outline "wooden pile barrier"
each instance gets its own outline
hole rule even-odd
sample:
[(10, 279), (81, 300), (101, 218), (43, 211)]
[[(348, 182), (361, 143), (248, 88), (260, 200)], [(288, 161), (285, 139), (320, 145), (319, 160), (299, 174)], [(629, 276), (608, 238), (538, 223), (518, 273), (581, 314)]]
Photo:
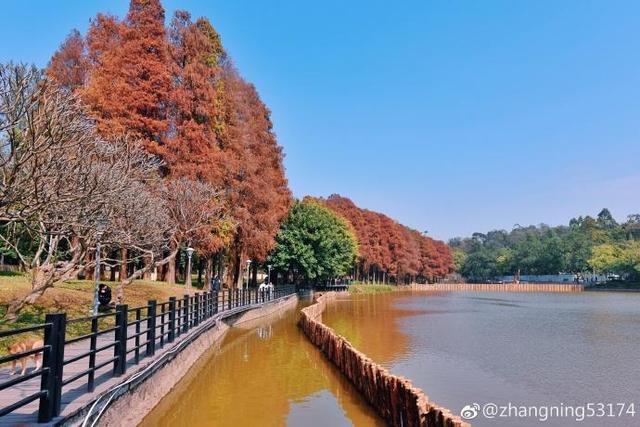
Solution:
[(414, 387), (408, 379), (391, 374), (388, 370), (376, 363), (363, 353), (359, 351), (344, 338), (322, 323), (321, 316), (326, 306), (327, 300), (335, 298), (335, 294), (330, 292), (319, 296), (314, 304), (301, 310), (300, 327), (311, 342), (321, 350), (324, 354), (351, 382), (367, 401), (388, 424), (397, 427), (457, 427), (470, 426), (459, 417), (452, 415), (450, 411), (431, 402), (421, 389)]
[(438, 283), (436, 284), (414, 284), (410, 286), (410, 290), (423, 291), (458, 292), (525, 292), (532, 293), (539, 292), (562, 293), (571, 293), (584, 291), (584, 285), (567, 283), (563, 284), (553, 283), (537, 283), (515, 284), (511, 283), (499, 284), (465, 283)]

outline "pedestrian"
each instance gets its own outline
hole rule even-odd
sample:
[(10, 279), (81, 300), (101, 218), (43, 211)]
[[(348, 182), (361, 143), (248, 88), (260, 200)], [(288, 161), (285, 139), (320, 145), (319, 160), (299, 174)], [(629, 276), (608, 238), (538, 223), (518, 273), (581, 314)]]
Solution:
[(215, 291), (217, 292), (221, 289), (220, 288), (221, 283), (219, 278), (218, 275), (215, 275), (211, 282), (211, 291)]

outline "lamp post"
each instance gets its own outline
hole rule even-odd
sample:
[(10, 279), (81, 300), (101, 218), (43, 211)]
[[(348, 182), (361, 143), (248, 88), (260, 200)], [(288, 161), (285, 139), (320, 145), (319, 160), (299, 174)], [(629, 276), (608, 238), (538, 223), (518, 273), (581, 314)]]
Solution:
[(100, 268), (101, 266), (101, 239), (103, 235), (105, 227), (105, 221), (101, 219), (97, 221), (96, 228), (96, 244), (95, 263), (94, 274), (95, 284), (94, 301), (92, 313), (95, 317), (98, 313), (99, 299), (99, 291), (101, 272)]
[(187, 247), (186, 250), (188, 260), (187, 267), (185, 282), (185, 286), (189, 291), (190, 293), (192, 283), (191, 282), (191, 268), (192, 256), (195, 250), (191, 247)]
[(267, 284), (270, 284), (270, 277), (271, 273), (272, 265), (268, 265), (268, 277)]
[(249, 269), (252, 262), (249, 258), (246, 262), (247, 266), (247, 272), (246, 289), (250, 288), (249, 287), (249, 278), (250, 276)]

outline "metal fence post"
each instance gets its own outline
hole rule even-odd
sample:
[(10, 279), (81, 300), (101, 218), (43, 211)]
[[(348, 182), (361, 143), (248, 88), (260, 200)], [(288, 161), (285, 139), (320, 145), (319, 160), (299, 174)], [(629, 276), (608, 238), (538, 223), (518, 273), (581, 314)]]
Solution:
[(176, 320), (176, 297), (169, 297), (169, 329), (168, 342), (174, 342), (175, 338)]
[(194, 317), (193, 326), (197, 326), (199, 324), (200, 318), (200, 293), (196, 292), (194, 298)]
[(160, 327), (160, 347), (162, 348), (164, 347), (165, 337), (165, 323), (166, 305), (165, 303), (161, 303), (161, 315), (160, 320), (161, 318)]
[(206, 320), (209, 316), (209, 310), (208, 293), (206, 290), (202, 295), (201, 300), (202, 304), (201, 313), (201, 322)]
[(210, 314), (209, 297), (209, 292), (205, 291), (202, 296), (202, 302), (203, 306), (202, 311), (202, 321), (204, 321), (208, 318)]
[(91, 353), (89, 356), (89, 369), (91, 369), (88, 375), (88, 384), (87, 386), (88, 392), (93, 392), (95, 387), (94, 386), (95, 371), (92, 369), (95, 367), (96, 355), (97, 342), (98, 322), (98, 318), (94, 316), (91, 321), (91, 326), (90, 349)]
[(189, 295), (184, 295), (183, 300), (183, 317), (182, 332), (185, 333), (188, 331), (189, 327), (189, 304), (190, 302)]
[(147, 333), (146, 356), (153, 356), (155, 353), (156, 322), (156, 314), (157, 304), (156, 300), (148, 300), (147, 327)]
[(212, 294), (214, 294), (210, 291), (205, 294), (207, 297), (207, 318), (208, 318), (212, 317), (213, 313), (212, 306), (213, 308), (212, 302), (213, 304), (212, 298)]
[(127, 314), (128, 306), (126, 305), (117, 305), (115, 317), (116, 324), (115, 329), (115, 337), (114, 356), (116, 359), (114, 360), (113, 373), (114, 376), (119, 376), (125, 373), (126, 369), (126, 357), (128, 318)]
[(135, 312), (135, 317), (136, 321), (135, 330), (136, 335), (135, 338), (135, 350), (134, 354), (135, 360), (135, 364), (138, 364), (140, 359), (140, 333), (141, 325), (140, 327), (141, 319), (141, 308), (137, 308)]
[(66, 313), (58, 313), (56, 314), (46, 314), (45, 323), (51, 325), (45, 327), (44, 338), (43, 363), (42, 367), (43, 371), (41, 378), (41, 389), (47, 393), (40, 397), (38, 415), (38, 423), (48, 422), (54, 417), (60, 415), (64, 352), (64, 348), (66, 325)]

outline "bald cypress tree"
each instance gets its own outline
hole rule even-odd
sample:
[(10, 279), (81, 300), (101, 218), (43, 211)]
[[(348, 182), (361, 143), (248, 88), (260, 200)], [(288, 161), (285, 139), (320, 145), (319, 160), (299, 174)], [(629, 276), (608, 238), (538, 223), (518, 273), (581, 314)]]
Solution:
[(169, 57), (166, 40), (166, 32), (164, 23), (165, 13), (158, 0), (131, 0), (128, 15), (122, 24), (116, 24), (113, 19), (100, 18), (93, 30), (93, 40), (90, 44), (89, 56), (96, 59), (87, 86), (82, 92), (83, 98), (91, 108), (98, 121), (100, 130), (105, 133), (128, 133), (142, 140), (147, 151), (165, 158), (164, 144), (169, 130), (169, 117), (170, 95), (172, 88)]
[(48, 77), (52, 79), (61, 86), (66, 88), (71, 91), (75, 91), (83, 86), (86, 82), (89, 65), (86, 50), (86, 44), (84, 39), (81, 35), (78, 30), (74, 29), (52, 57), (47, 70)]
[[(165, 12), (158, 0), (132, 0), (126, 17), (121, 21), (112, 16), (99, 14), (93, 19), (85, 39), (74, 33), (51, 61), (50, 73), (74, 88), (88, 107), (103, 135), (128, 134), (143, 141), (146, 149), (164, 160), (163, 174), (166, 179), (185, 177), (211, 184), (225, 203), (234, 223), (212, 229), (209, 239), (199, 238), (198, 254), (209, 258), (214, 254), (231, 261), (234, 282), (240, 277), (240, 264), (248, 257), (262, 262), (274, 245), (274, 239), (280, 223), (287, 213), (291, 197), (284, 171), (282, 149), (277, 143), (269, 110), (261, 99), (255, 87), (243, 79), (235, 68), (223, 47), (220, 35), (206, 18), (192, 19), (187, 11), (175, 12), (168, 29), (165, 25)], [(71, 65), (83, 61), (87, 70), (82, 77), (69, 78), (75, 70)], [(171, 264), (166, 279), (171, 282), (175, 273)], [(70, 62), (66, 57), (79, 58)]]

